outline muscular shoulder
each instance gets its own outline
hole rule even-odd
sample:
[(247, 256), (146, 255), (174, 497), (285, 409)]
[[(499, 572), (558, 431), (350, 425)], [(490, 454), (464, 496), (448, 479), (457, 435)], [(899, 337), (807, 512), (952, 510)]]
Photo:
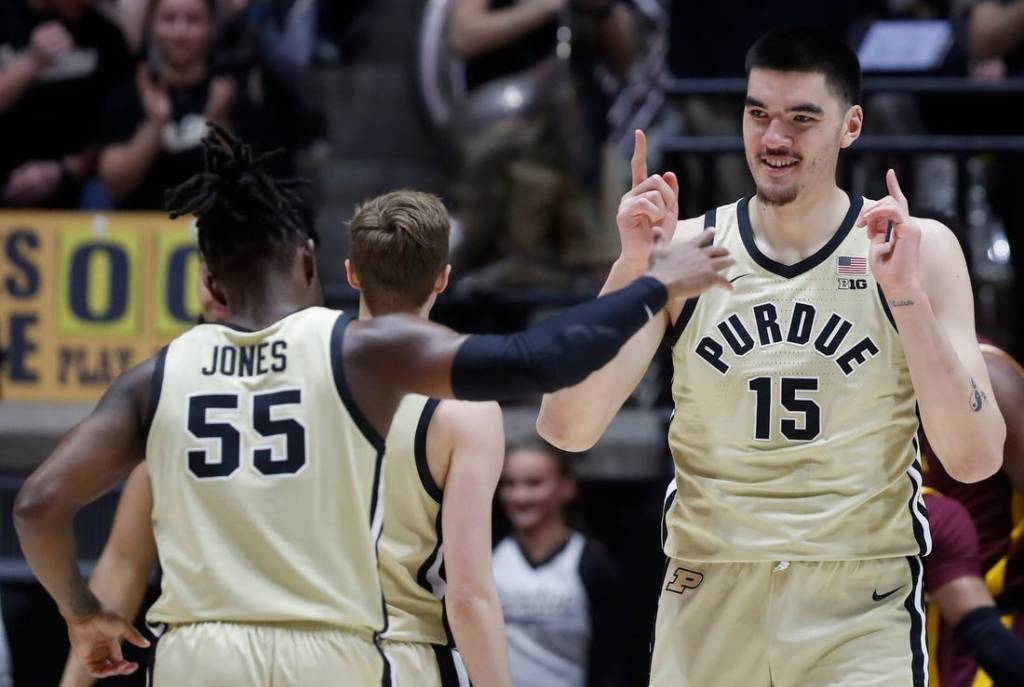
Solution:
[(964, 289), (970, 291), (969, 277), (964, 253), (956, 236), (944, 223), (933, 219), (913, 218), (921, 232), (919, 252), (919, 273), (922, 285), (931, 298), (943, 298), (950, 289)]
[(444, 400), (439, 403), (429, 430), (432, 442), (449, 449), (448, 454), (461, 441), (466, 441), (503, 431), (503, 417), (500, 405), (495, 402), (474, 402), (455, 400)]
[(921, 228), (921, 246), (922, 256), (931, 261), (957, 255), (962, 259), (963, 253), (958, 240), (950, 228), (939, 220), (924, 218), (914, 218)]
[[(444, 488), (452, 458), (460, 447), (474, 446), (486, 443), (488, 438), (498, 437), (503, 444), (504, 431), (502, 410), (497, 402), (473, 402), (454, 400), (444, 400), (439, 403), (431, 420), (427, 435), (427, 454), (430, 471), (435, 483)], [(471, 451), (469, 455), (472, 460), (485, 460), (488, 456), (481, 456)], [(499, 460), (502, 456), (500, 451), (496, 455)]]
[(123, 373), (111, 386), (100, 402), (100, 406), (113, 405), (122, 410), (130, 410), (138, 420), (140, 427), (145, 427), (149, 419), (149, 412), (158, 399), (163, 376), (163, 358), (162, 353), (152, 357)]

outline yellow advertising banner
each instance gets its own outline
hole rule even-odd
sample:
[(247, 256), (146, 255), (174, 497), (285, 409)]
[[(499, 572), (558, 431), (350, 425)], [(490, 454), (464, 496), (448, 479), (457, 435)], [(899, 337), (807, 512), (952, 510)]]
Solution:
[(0, 399), (7, 401), (52, 402), (95, 401), (118, 374), (148, 358), (169, 340), (196, 322), (200, 313), (196, 289), (199, 265), (191, 221), (172, 221), (157, 213), (26, 213), (0, 212), (0, 346), (5, 358), (0, 377)]

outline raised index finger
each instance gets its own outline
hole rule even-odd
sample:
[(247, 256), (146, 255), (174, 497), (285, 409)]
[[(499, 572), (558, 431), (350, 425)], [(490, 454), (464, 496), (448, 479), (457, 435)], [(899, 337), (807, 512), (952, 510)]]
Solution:
[(887, 172), (886, 177), (887, 187), (890, 195), (902, 206), (904, 210), (908, 210), (908, 202), (901, 189), (894, 170), (890, 168)]
[(647, 178), (646, 151), (646, 139), (642, 130), (638, 129), (635, 132), (635, 141), (633, 157), (631, 161), (632, 179), (632, 187), (634, 188)]

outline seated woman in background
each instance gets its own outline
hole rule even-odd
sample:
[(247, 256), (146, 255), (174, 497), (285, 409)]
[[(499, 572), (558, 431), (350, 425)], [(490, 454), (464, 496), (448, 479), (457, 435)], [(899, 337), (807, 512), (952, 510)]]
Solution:
[(544, 684), (565, 687), (619, 685), (620, 632), (622, 611), (621, 584), (610, 559), (601, 547), (567, 526), (566, 507), (575, 498), (576, 485), (570, 469), (569, 456), (538, 440), (509, 450), (497, 494), (513, 530), (494, 550), (493, 570), (505, 617), (512, 687), (537, 687)]
[(145, 59), (137, 67), (134, 79), (122, 83), (111, 93), (101, 130), (100, 177), (119, 209), (162, 209), (164, 191), (204, 168), (200, 142), (206, 132), (206, 121), (211, 120), (229, 127), (236, 98), (236, 82), (229, 76), (214, 74), (211, 55), (216, 33), (216, 0), (153, 0), (148, 11), (147, 28), (149, 41), (144, 50)]

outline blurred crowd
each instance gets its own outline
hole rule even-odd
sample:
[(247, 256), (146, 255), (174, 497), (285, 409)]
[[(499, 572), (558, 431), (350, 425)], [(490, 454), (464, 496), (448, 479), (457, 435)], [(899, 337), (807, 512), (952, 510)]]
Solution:
[[(422, 131), (423, 149), (442, 148), (443, 194), (456, 217), (455, 272), (477, 288), (531, 287), (557, 291), (594, 289), (615, 254), (614, 208), (628, 181), (626, 158), (632, 127), (651, 130), (654, 160), (681, 173), (683, 217), (751, 192), (749, 175), (739, 154), (694, 155), (660, 143), (676, 136), (737, 136), (741, 95), (728, 89), (715, 96), (671, 89), (669, 78), (742, 78), (744, 53), (754, 38), (771, 26), (796, 22), (825, 26), (863, 50), (879, 22), (899, 20), (940, 22), (939, 45), (930, 63), (888, 73), (970, 78), (992, 82), (1024, 76), (1024, 3), (1014, 0), (785, 0), (769, 3), (726, 0), (712, 4), (661, 0), (430, 0), (393, 29), (415, 32), (418, 49), (407, 72), (423, 91), (429, 126)], [(328, 151), (325, 121), (346, 121), (347, 95), (309, 87), (311, 75), (340, 65), (355, 66), (374, 48), (373, 22), (395, 22), (387, 1), (331, 3), (314, 0), (9, 0), (0, 7), (0, 208), (162, 209), (162, 190), (201, 169), (200, 139), (207, 120), (222, 123), (262, 149), (282, 148), (275, 172), (294, 176), (298, 161), (312, 151), (343, 161), (353, 153), (342, 146)], [(911, 199), (917, 214), (938, 216), (959, 230), (977, 276), (1005, 290), (1022, 267), (1018, 233), (1023, 205), (1015, 198), (1014, 155), (982, 150), (977, 155), (857, 154), (844, 168), (848, 187), (871, 196), (882, 192), (880, 166), (895, 164), (914, 181)], [(924, 93), (871, 93), (865, 104), (869, 134), (1017, 134), (1016, 93), (989, 95), (982, 101)], [(982, 323), (1020, 354), (1020, 323), (1010, 336), (1009, 315), (995, 313), (996, 323)], [(323, 173), (320, 203), (347, 193)], [(388, 184), (418, 186), (398, 169)], [(915, 42), (919, 34), (889, 34), (885, 40)], [(344, 217), (320, 230), (341, 235)], [(422, 115), (412, 113), (409, 128), (422, 126)]]
[[(458, 77), (440, 89), (440, 103), (425, 103), (432, 138), (442, 141), (452, 160), (437, 161), (448, 177), (445, 195), (456, 221), (454, 273), (475, 290), (519, 288), (561, 292), (594, 290), (618, 250), (613, 210), (629, 179), (627, 142), (638, 125), (652, 132), (652, 156), (682, 177), (681, 217), (692, 216), (753, 191), (743, 154), (689, 155), (662, 144), (677, 136), (738, 136), (743, 94), (690, 95), (669, 90), (669, 78), (743, 78), (743, 57), (752, 41), (774, 25), (823, 24), (858, 47), (885, 20), (940, 21), (948, 37), (930, 65), (880, 74), (943, 76), (1007, 83), (1024, 76), (1024, 0), (718, 0), (714, 3), (667, 0), (435, 0), (415, 3), (418, 9), (440, 7), (441, 25), (432, 35), (425, 27), (418, 40), (441, 35), (439, 72)], [(203, 169), (200, 143), (208, 121), (219, 122), (262, 149), (285, 149), (273, 162), (279, 175), (296, 176), (303, 156), (323, 141), (325, 122), (346, 107), (345, 99), (303, 88), (312, 72), (356, 64), (367, 45), (352, 37), (373, 20), (377, 2), (325, 0), (1, 0), (0, 5), (0, 208), (160, 210), (164, 189)], [(584, 593), (591, 618), (551, 618), (553, 630), (576, 639), (564, 658), (581, 677), (609, 676), (607, 684), (633, 684), (616, 674), (643, 675), (644, 667), (607, 665), (606, 642), (629, 646), (621, 662), (644, 655), (646, 637), (617, 637), (621, 613), (652, 613), (659, 564), (652, 553), (653, 569), (616, 570), (606, 555), (574, 530), (565, 509), (578, 493), (563, 456), (539, 446), (511, 450), (497, 499), (507, 535), (495, 552), (497, 574), (520, 567), (537, 578), (497, 579), (508, 620), (514, 674), (530, 676), (530, 652), (538, 643), (530, 598), (548, 580), (540, 572), (568, 554), (581, 584), (552, 590), (552, 597)], [(1024, 319), (1019, 306), (1024, 280), (1024, 206), (1018, 190), (1021, 153), (990, 150), (956, 156), (947, 153), (861, 155), (843, 169), (846, 185), (870, 197), (885, 195), (881, 170), (894, 165), (914, 181), (908, 193), (914, 214), (939, 217), (956, 231), (968, 256), (978, 291), (979, 330), (1024, 360)], [(870, 93), (864, 104), (869, 134), (1019, 135), (1023, 132), (1017, 107), (1024, 95), (1007, 90), (982, 99), (906, 93)], [(606, 591), (623, 589), (621, 578), (653, 592), (633, 610)], [(643, 512), (644, 544), (656, 552), (657, 508)], [(1001, 557), (966, 564), (978, 580)], [(1022, 489), (1023, 474), (1000, 476), (1009, 492)], [(595, 512), (594, 522), (606, 533), (629, 529), (623, 522), (610, 526)], [(43, 635), (61, 627), (41, 618)], [(342, 225), (319, 227), (321, 233), (344, 232)], [(630, 544), (615, 542), (619, 562)], [(599, 487), (590, 486), (595, 501), (606, 500)]]

